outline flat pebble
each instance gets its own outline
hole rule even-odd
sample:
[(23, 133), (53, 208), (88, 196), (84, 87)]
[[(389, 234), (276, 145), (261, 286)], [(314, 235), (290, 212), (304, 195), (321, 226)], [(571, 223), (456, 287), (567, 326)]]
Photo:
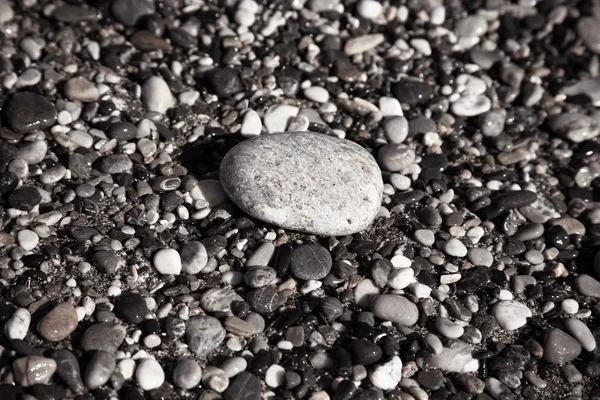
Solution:
[[(379, 169), (372, 157), (360, 147), (350, 142), (314, 133), (297, 133), (262, 136), (242, 142), (230, 151), (221, 164), (220, 177), (226, 193), (240, 208), (252, 216), (270, 223), (289, 229), (329, 236), (349, 234), (365, 229), (372, 221), (379, 210), (383, 185)], [(277, 161), (277, 169), (270, 166)]]

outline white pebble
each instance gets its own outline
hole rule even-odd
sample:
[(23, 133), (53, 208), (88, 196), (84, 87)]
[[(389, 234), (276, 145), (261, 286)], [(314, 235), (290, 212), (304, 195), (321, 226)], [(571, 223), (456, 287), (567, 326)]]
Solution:
[(265, 377), (265, 383), (272, 388), (276, 388), (282, 385), (284, 382), (285, 369), (281, 366), (277, 364), (272, 364), (267, 370)]
[(137, 382), (141, 389), (147, 391), (158, 388), (163, 384), (165, 379), (165, 375), (163, 370), (159, 363), (154, 359), (150, 358), (146, 358), (141, 360), (137, 368), (136, 373), (136, 378)]
[(155, 253), (153, 260), (153, 264), (157, 271), (163, 275), (177, 275), (181, 273), (182, 264), (181, 263), (181, 259), (179, 254), (176, 250), (172, 249), (160, 249)]

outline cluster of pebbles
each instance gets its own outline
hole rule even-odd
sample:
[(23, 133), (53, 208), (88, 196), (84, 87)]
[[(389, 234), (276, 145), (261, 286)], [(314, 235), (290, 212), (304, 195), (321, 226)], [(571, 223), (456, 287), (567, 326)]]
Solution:
[(202, 399), (423, 400), (600, 399), (600, 323), (600, 110), (600, 4), (597, 0), (483, 1), (433, 0), (0, 0), (0, 397), (4, 400), (103, 399)]

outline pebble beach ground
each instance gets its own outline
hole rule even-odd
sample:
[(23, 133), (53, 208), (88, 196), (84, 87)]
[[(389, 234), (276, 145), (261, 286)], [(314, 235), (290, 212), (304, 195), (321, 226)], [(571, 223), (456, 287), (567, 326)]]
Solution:
[(64, 0), (0, 0), (0, 400), (200, 399), (425, 400), (600, 399), (600, 173), (600, 3), (596, 0), (444, 0)]

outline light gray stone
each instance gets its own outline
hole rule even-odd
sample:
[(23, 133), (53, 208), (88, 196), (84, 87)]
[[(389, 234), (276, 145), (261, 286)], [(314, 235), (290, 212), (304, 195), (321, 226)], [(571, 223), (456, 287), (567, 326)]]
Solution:
[(197, 316), (189, 319), (186, 325), (186, 331), (189, 348), (195, 355), (202, 358), (206, 357), (209, 353), (221, 344), (225, 337), (226, 332), (219, 320), (213, 317), (205, 316)]
[(429, 352), (421, 352), (417, 358), (417, 365), (423, 369), (440, 369), (449, 372), (455, 372), (460, 373), (477, 371), (479, 367), (479, 363), (478, 360), (472, 357), (473, 347), (464, 342), (456, 341), (449, 347), (444, 347), (442, 351), (438, 354), (433, 354)]
[(417, 322), (419, 314), (417, 306), (403, 296), (392, 294), (384, 294), (374, 297), (371, 303), (371, 311), (377, 318), (404, 326), (412, 326)]
[(307, 132), (278, 134), (257, 137), (240, 143), (228, 153), (221, 164), (220, 177), (224, 189), (234, 203), (251, 216), (287, 229), (328, 236), (339, 236), (355, 233), (364, 229), (373, 221), (380, 207), (382, 197), (383, 183), (380, 170), (375, 161), (364, 149), (352, 142), (320, 134)]

